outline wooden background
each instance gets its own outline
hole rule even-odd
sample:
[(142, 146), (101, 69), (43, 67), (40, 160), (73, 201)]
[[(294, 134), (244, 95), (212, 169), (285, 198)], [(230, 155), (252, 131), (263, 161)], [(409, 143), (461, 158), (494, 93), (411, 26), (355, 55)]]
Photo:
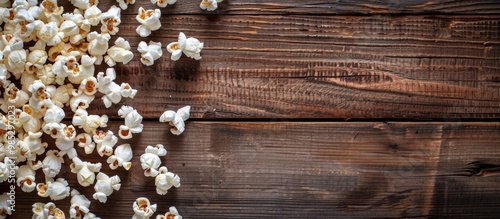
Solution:
[[(174, 204), (185, 218), (336, 218), (355, 217), (370, 218), (405, 217), (494, 218), (500, 214), (500, 61), (500, 2), (495, 0), (411, 0), (282, 0), (273, 2), (261, 0), (225, 0), (215, 12), (202, 11), (198, 7), (200, 0), (179, 0), (175, 5), (162, 9), (162, 28), (147, 38), (141, 38), (134, 32), (138, 24), (134, 18), (139, 7), (157, 8), (148, 1), (139, 1), (123, 12), (119, 35), (130, 41), (136, 56), (130, 64), (116, 66), (119, 82), (127, 82), (140, 91), (136, 97), (106, 110), (98, 98), (88, 111), (94, 114), (107, 114), (114, 120), (109, 123), (109, 130), (117, 130), (122, 121), (117, 117), (117, 111), (122, 104), (134, 106), (146, 118), (144, 132), (128, 142), (134, 146), (133, 168), (128, 172), (123, 170), (111, 171), (105, 164), (102, 171), (122, 178), (122, 189), (112, 194), (105, 205), (92, 201), (91, 211), (103, 218), (132, 217), (132, 202), (143, 195), (159, 206), (157, 213), (163, 213)], [(204, 42), (203, 60), (197, 61), (184, 57), (176, 62), (170, 61), (168, 52), (151, 67), (142, 66), (136, 48), (140, 40), (161, 42), (164, 46), (175, 40), (181, 31)], [(144, 178), (138, 158), (146, 146), (163, 143), (169, 152), (162, 160), (169, 170), (180, 175), (182, 186), (161, 197), (155, 193), (154, 178)], [(192, 105), (192, 116), (187, 123), (187, 130), (180, 136), (170, 135), (167, 125), (156, 121), (163, 111), (184, 106)], [(31, 204), (50, 200), (19, 192), (16, 200), (16, 212), (11, 218), (31, 218)], [(82, 188), (66, 167), (61, 175), (91, 199), (92, 187)], [(106, 162), (97, 155), (86, 156), (79, 150), (83, 160), (94, 162)], [(69, 199), (55, 202), (69, 216)], [(106, 10), (115, 1), (101, 1), (100, 8)], [(61, 5), (68, 5), (67, 1), (59, 1)], [(40, 171), (37, 183), (43, 179)]]

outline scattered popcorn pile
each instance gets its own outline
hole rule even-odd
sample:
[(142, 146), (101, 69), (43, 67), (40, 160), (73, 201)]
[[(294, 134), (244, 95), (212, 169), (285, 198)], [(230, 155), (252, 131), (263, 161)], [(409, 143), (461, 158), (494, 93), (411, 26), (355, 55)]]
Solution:
[[(95, 193), (91, 197), (105, 204), (109, 195), (121, 188), (119, 175), (109, 176), (102, 172), (102, 163), (92, 163), (80, 159), (75, 144), (86, 154), (92, 154), (95, 150), (100, 157), (107, 157), (106, 161), (112, 171), (121, 167), (127, 171), (132, 167), (132, 146), (126, 143), (116, 146), (119, 138), (126, 140), (143, 131), (142, 116), (132, 106), (122, 106), (117, 115), (125, 120), (116, 133), (107, 129), (108, 115), (93, 115), (87, 111), (99, 91), (104, 106), (108, 108), (126, 98), (133, 99), (138, 92), (127, 83), (116, 84), (115, 64), (128, 64), (134, 56), (128, 41), (119, 36), (110, 47), (111, 36), (118, 34), (121, 21), (121, 10), (125, 10), (136, 0), (117, 0), (119, 7), (113, 5), (105, 13), (97, 7), (99, 0), (69, 0), (77, 8), (68, 13), (54, 0), (24, 0), (7, 1), (0, 0), (0, 84), (4, 99), (0, 99), (0, 138), (0, 182), (14, 182), (25, 192), (37, 191), (38, 196), (49, 198), (53, 201), (62, 200), (71, 196), (70, 218), (99, 218), (90, 212), (90, 201), (75, 189), (71, 190), (65, 178), (58, 177), (66, 155), (72, 161), (69, 165), (81, 187), (94, 186)], [(145, 177), (155, 177), (156, 192), (164, 196), (171, 187), (180, 187), (180, 177), (162, 166), (160, 158), (168, 153), (161, 143), (154, 146), (147, 146), (140, 158)], [(179, 60), (182, 54), (199, 61), (204, 44), (195, 38), (188, 38), (181, 31), (176, 42), (169, 43), (166, 48), (174, 61)], [(161, 27), (159, 9), (145, 9), (140, 6), (136, 19), (139, 24), (136, 31), (139, 36), (146, 37)], [(185, 129), (185, 122), (189, 117), (190, 105), (175, 111), (167, 110), (160, 116), (160, 122), (169, 122), (173, 135), (180, 135)], [(138, 46), (142, 64), (150, 66), (162, 56), (162, 43), (152, 41), (148, 43), (141, 41)], [(33, 204), (33, 218), (65, 218), (65, 213), (51, 202)], [(150, 204), (147, 198), (142, 197), (133, 202), (134, 218), (150, 218), (158, 207)], [(14, 213), (8, 204), (9, 194), (4, 193), (0, 198), (0, 219)], [(203, 0), (199, 7), (210, 11), (216, 9), (219, 0)], [(182, 219), (175, 207), (170, 207), (168, 212), (156, 217)], [(49, 145), (41, 140), (43, 133), (54, 138), (56, 149), (46, 150)], [(74, 113), (71, 124), (63, 123), (66, 106)], [(159, 7), (175, 4), (176, 0), (150, 0)], [(35, 182), (36, 171), (41, 169), (45, 177), (45, 182)], [(95, 65), (105, 64), (111, 67), (96, 74)], [(15, 175), (11, 176), (11, 166), (15, 166)], [(100, 32), (90, 30), (99, 26)], [(27, 49), (24, 45), (33, 45)], [(41, 161), (39, 155), (45, 155)]]

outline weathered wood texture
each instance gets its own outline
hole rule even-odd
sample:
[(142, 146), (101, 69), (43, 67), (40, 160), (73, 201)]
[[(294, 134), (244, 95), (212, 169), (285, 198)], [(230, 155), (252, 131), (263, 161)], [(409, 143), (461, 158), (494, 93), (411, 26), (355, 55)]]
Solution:
[[(188, 104), (192, 105), (192, 117), (207, 119), (230, 118), (366, 118), (431, 119), (454, 118), (500, 118), (500, 16), (328, 16), (185, 16), (162, 16), (163, 27), (147, 38), (139, 38), (135, 32), (137, 23), (132, 16), (123, 16), (119, 35), (130, 41), (136, 56), (131, 63), (114, 67), (118, 72), (118, 81), (128, 81), (140, 92), (133, 101), (125, 100), (125, 104), (133, 105), (147, 118), (157, 119), (164, 110), (177, 108)], [(140, 63), (136, 47), (141, 40), (161, 42), (165, 45), (175, 40), (180, 31), (200, 39), (205, 43), (201, 62), (184, 57), (176, 62), (171, 61), (168, 53), (149, 68)], [(119, 106), (106, 110), (101, 103), (96, 105), (93, 112), (115, 116)]]
[[(180, 136), (171, 136), (167, 127), (156, 122), (146, 122), (144, 132), (128, 142), (134, 146), (133, 168), (128, 172), (121, 169), (113, 172), (104, 164), (103, 172), (117, 174), (122, 178), (122, 189), (112, 194), (106, 204), (91, 203), (91, 211), (104, 218), (128, 218), (132, 216), (132, 202), (139, 196), (147, 197), (159, 206), (158, 213), (166, 211), (169, 206), (175, 205), (185, 218), (344, 218), (349, 216), (367, 218), (420, 217), (474, 218), (491, 216), (500, 214), (498, 199), (500, 195), (499, 177), (500, 153), (500, 123), (308, 123), (276, 122), (272, 123), (246, 122), (188, 122), (187, 131)], [(166, 196), (156, 195), (153, 178), (145, 178), (139, 164), (139, 157), (146, 145), (153, 145), (162, 142), (168, 150), (167, 156), (161, 159), (168, 169), (181, 177), (181, 187), (170, 191)], [(46, 203), (49, 199), (33, 198), (32, 194), (18, 192), (15, 218), (31, 218), (31, 204), (38, 200)], [(75, 181), (75, 177), (66, 167), (60, 175), (69, 180), (72, 187), (82, 191), (90, 197), (93, 192), (91, 187), (82, 189)], [(94, 153), (90, 156), (82, 155), (84, 160), (95, 162), (106, 162)], [(69, 198), (55, 203), (68, 214)], [(116, 130), (120, 123), (113, 122), (109, 129)], [(39, 181), (44, 173), (38, 172)]]
[[(456, 14), (496, 14), (500, 13), (500, 3), (495, 0), (476, 0), (472, 1), (454, 0), (439, 0), (435, 1), (423, 0), (365, 0), (361, 1), (357, 0), (279, 0), (272, 1), (266, 0), (225, 0), (221, 3), (216, 11), (210, 12), (204, 11), (199, 8), (201, 0), (178, 0), (174, 5), (170, 5), (163, 9), (161, 9), (164, 14), (253, 14), (261, 15), (266, 14), (322, 14), (326, 15), (345, 14), (433, 14), (437, 13)], [(137, 0), (135, 4), (130, 6), (122, 14), (137, 14), (138, 8), (141, 7), (148, 9), (158, 7), (147, 0)], [(99, 6), (106, 10), (112, 5), (117, 5), (116, 0), (101, 0)], [(60, 4), (67, 4), (64, 0)]]

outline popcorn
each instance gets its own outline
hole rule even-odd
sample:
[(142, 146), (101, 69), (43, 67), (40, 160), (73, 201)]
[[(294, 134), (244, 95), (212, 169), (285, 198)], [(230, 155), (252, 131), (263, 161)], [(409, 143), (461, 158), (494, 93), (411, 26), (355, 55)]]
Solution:
[(93, 151), (95, 147), (95, 143), (92, 141), (92, 137), (87, 133), (81, 133), (76, 136), (77, 142), (78, 142), (78, 146), (84, 148), (85, 153), (87, 154), (91, 154)]
[(182, 217), (178, 212), (176, 208), (177, 207), (172, 206), (168, 209), (170, 210), (164, 215), (157, 215), (156, 219), (182, 219)]
[(173, 186), (177, 187), (176, 188), (180, 187), (180, 177), (172, 172), (168, 172), (168, 169), (164, 166), (159, 168), (159, 173), (155, 179), (156, 190), (158, 194), (163, 195), (167, 194), (168, 190)]
[(139, 197), (141, 198), (137, 198), (135, 202), (133, 204), (133, 209), (135, 214), (133, 215), (132, 219), (148, 219), (153, 215), (156, 210), (157, 206), (156, 204), (151, 205), (150, 201), (147, 198), (143, 197)]
[(33, 49), (28, 55), (26, 60), (25, 67), (25, 71), (31, 74), (32, 74), (43, 68), (45, 63), (46, 63), (48, 56), (46, 51), (42, 49)]
[(57, 150), (51, 150), (47, 151), (46, 156), (43, 161), (42, 164), (42, 169), (46, 177), (54, 178), (60, 171), (61, 169), (62, 163), (64, 163), (64, 161), (62, 157)]
[(50, 202), (46, 204), (38, 202), (32, 205), (32, 210), (33, 214), (32, 219), (66, 219), (64, 212), (58, 208), (56, 206), (54, 203)]
[(85, 196), (80, 194), (77, 190), (73, 189), (71, 192), (71, 196), (72, 196), (70, 203), (71, 203), (70, 210), (70, 218), (88, 218), (88, 214), (90, 213), (90, 209), (89, 208), (91, 203)]
[(119, 131), (119, 136), (123, 139), (128, 139), (132, 138), (132, 133), (141, 133), (143, 129), (142, 118), (143, 120), (143, 118), (136, 110), (129, 106), (122, 106), (118, 113), (120, 117), (125, 119), (125, 124), (120, 126)]
[(8, 180), (9, 174), (9, 165), (14, 162), (14, 161), (7, 157), (4, 157), (4, 163), (0, 162), (0, 183), (5, 182)]
[(60, 107), (56, 105), (52, 105), (45, 113), (44, 117), (43, 117), (46, 124), (51, 123), (59, 123), (64, 119), (65, 115), (65, 114), (64, 110)]
[(105, 77), (103, 72), (99, 72), (97, 76), (98, 85), (99, 85), (98, 89), (101, 93), (105, 94), (102, 98), (106, 108), (108, 108), (114, 103), (118, 103), (122, 97), (128, 97), (133, 98), (137, 92), (137, 90), (131, 88), (129, 84), (123, 83), (120, 86), (113, 81), (116, 77), (116, 71), (112, 68), (107, 68)]
[(100, 20), (102, 25), (101, 28), (101, 32), (104, 33), (108, 33), (111, 35), (115, 35), (119, 30), (118, 26), (121, 22), (121, 9), (113, 5), (112, 5), (108, 11), (101, 14)]
[(94, 100), (95, 96), (93, 95), (88, 95), (82, 90), (78, 89), (74, 89), (71, 93), (72, 96), (69, 102), (70, 107), (73, 112), (77, 112), (75, 111), (79, 108), (83, 109), (87, 109), (90, 105), (90, 103)]
[(89, 54), (96, 58), (95, 64), (99, 65), (101, 64), (103, 59), (103, 55), (107, 53), (108, 47), (108, 43), (111, 37), (108, 33), (99, 34), (95, 31), (90, 33), (87, 36), (87, 41), (89, 42), (88, 49)]
[(107, 200), (107, 196), (109, 196), (113, 193), (113, 189), (114, 190), (118, 191), (121, 187), (120, 180), (119, 176), (115, 175), (116, 176), (111, 177), (101, 172), (99, 172), (97, 176), (97, 181), (94, 187), (95, 193), (93, 194), (93, 198), (105, 204)]
[(168, 5), (172, 5), (172, 4), (176, 3), (177, 0), (151, 0), (151, 3), (156, 4), (157, 4), (158, 7), (164, 8)]
[(112, 131), (108, 130), (107, 132), (99, 131), (101, 130), (97, 130), (95, 131), (94, 132), (93, 139), (94, 141), (97, 145), (97, 150), (98, 154), (102, 157), (105, 155), (107, 156), (111, 156), (113, 152), (113, 148), (119, 139), (114, 135)]
[(85, 78), (92, 77), (94, 73), (95, 69), (94, 63), (97, 59), (95, 57), (91, 58), (91, 57), (87, 55), (83, 55), (81, 58), (81, 64), (75, 63), (66, 63), (66, 66), (68, 70), (68, 78), (71, 83), (76, 84), (80, 84)]
[(43, 10), (46, 20), (43, 21), (46, 23), (54, 22), (59, 26), (62, 22), (63, 18), (61, 16), (64, 10), (62, 6), (58, 8), (57, 1), (58, 0), (45, 0), (41, 2), (40, 6)]
[(131, 166), (131, 160), (133, 155), (132, 150), (130, 144), (123, 144), (121, 145), (120, 145), (115, 149), (114, 154), (107, 159), (107, 163), (108, 163), (110, 168), (113, 170), (117, 169), (119, 166), (123, 166), (126, 170), (129, 170)]
[(214, 11), (218, 6), (217, 4), (223, 1), (224, 0), (202, 0), (202, 2), (200, 4), (200, 8), (204, 10), (210, 11)]
[[(74, 32), (70, 35), (66, 34), (68, 37), (69, 35), (69, 41), (71, 44), (78, 45), (84, 42), (84, 40), (88, 32), (90, 32), (91, 26), (91, 25), (90, 21), (84, 18), (84, 16), (80, 10), (76, 9), (72, 12), (74, 13), (69, 13), (63, 14), (63, 17), (65, 21), (70, 21), (76, 24), (76, 25), (78, 32)], [(97, 19), (97, 22), (99, 22), (99, 19)]]
[(126, 10), (128, 7), (128, 5), (136, 4), (135, 3), (136, 0), (117, 0), (117, 3), (118, 1), (120, 7), (122, 10)]
[(162, 55), (161, 43), (157, 42), (150, 41), (148, 46), (145, 41), (141, 41), (138, 46), (138, 50), (141, 54), (141, 59), (140, 59), (143, 64), (147, 66), (151, 66), (153, 64), (155, 60), (159, 59)]
[(83, 10), (88, 9), (88, 8), (93, 6), (97, 6), (99, 2), (99, 0), (70, 0), (71, 3), (76, 7)]
[(160, 156), (164, 156), (168, 153), (167, 152), (162, 144), (157, 144), (155, 147), (151, 146), (147, 146), (146, 150), (145, 148), (145, 153), (140, 156), (141, 166), (144, 171), (144, 175), (150, 177), (155, 177), (159, 174), (158, 169), (161, 165), (161, 161)]
[(71, 125), (68, 126), (64, 124), (61, 125), (62, 128), (59, 133), (55, 142), (56, 147), (61, 150), (59, 154), (61, 156), (67, 154), (70, 159), (71, 159), (77, 156), (77, 152), (74, 148), (74, 142), (76, 138), (76, 132), (75, 128)]
[[(102, 11), (95, 5), (94, 5), (90, 7), (86, 9), (85, 8), (84, 16), (86, 20), (88, 20), (91, 25), (92, 26), (96, 26), (100, 23), (102, 14)], [(82, 0), (84, 1), (86, 0)]]
[(7, 70), (16, 76), (18, 79), (23, 71), (24, 71), (26, 62), (27, 56), (26, 50), (23, 49), (23, 43), (20, 38), (14, 37), (7, 41), (7, 36), (3, 35), (1, 44), (4, 44), (3, 53), (4, 64), (5, 64)]
[(200, 60), (201, 58), (200, 53), (204, 46), (204, 43), (201, 43), (198, 39), (194, 38), (191, 37), (186, 39), (186, 37), (184, 33), (180, 32), (177, 42), (173, 42), (168, 44), (166, 48), (168, 52), (172, 54), (171, 56), (171, 60), (176, 61), (181, 57), (182, 53), (183, 53), (187, 56), (196, 60)]
[(69, 196), (70, 194), (70, 189), (66, 180), (62, 178), (59, 178), (55, 181), (49, 178), (46, 183), (38, 183), (36, 187), (39, 196), (44, 197), (50, 197), (50, 199), (54, 201), (61, 200)]
[(107, 115), (100, 116), (96, 115), (88, 115), (88, 113), (85, 109), (79, 108), (78, 108), (75, 113), (73, 117), (72, 124), (80, 128), (82, 127), (85, 132), (90, 134), (96, 131), (98, 127), (99, 128), (102, 128), (107, 126), (108, 119)]
[(95, 163), (95, 164), (88, 162), (81, 161), (78, 157), (73, 157), (73, 162), (70, 166), (72, 174), (73, 173), (77, 173), (77, 179), (80, 185), (84, 186), (85, 187), (89, 186), (94, 183), (95, 177), (95, 173), (99, 172), (103, 164), (99, 163)]
[(62, 124), (53, 122), (54, 123), (46, 123), (43, 127), (43, 131), (44, 133), (49, 135), (53, 138), (55, 139), (56, 138), (60, 135), (60, 133), (62, 130)]
[(40, 29), (37, 34), (37, 38), (43, 42), (45, 42), (47, 46), (52, 46), (57, 44), (61, 42), (64, 37), (65, 36), (63, 32), (59, 32), (59, 30), (58, 23), (54, 22), (51, 22), (44, 24)]
[(138, 10), (138, 15), (136, 16), (136, 20), (141, 24), (136, 28), (136, 32), (142, 37), (146, 37), (150, 35), (152, 31), (158, 30), (161, 26), (160, 20), (159, 20), (161, 16), (161, 11), (158, 9), (152, 10), (146, 10), (142, 7), (141, 6)]
[(72, 96), (72, 93), (74, 89), (72, 84), (65, 84), (67, 85), (63, 85), (56, 87), (52, 85), (47, 86), (46, 91), (50, 94), (53, 104), (57, 106), (62, 108), (65, 105), (69, 103)]
[(163, 113), (160, 118), (159, 121), (164, 123), (168, 122), (172, 128), (170, 130), (172, 134), (176, 135), (180, 135), (185, 129), (185, 125), (184, 121), (185, 121), (189, 118), (190, 112), (190, 106), (186, 106), (181, 108), (176, 112), (172, 111), (173, 110), (168, 110)]
[(16, 180), (17, 184), (21, 189), (22, 191), (26, 192), (30, 192), (34, 191), (36, 186), (35, 179), (35, 172), (31, 167), (27, 165), (22, 165), (24, 166), (19, 167), (16, 173)]
[(8, 192), (7, 194), (6, 192), (1, 195), (0, 196), (0, 219), (2, 219), (6, 218), (7, 215), (11, 215), (12, 213), (12, 209), (9, 207), (11, 207), (9, 203), (10, 198), (9, 197)]
[(38, 132), (34, 133), (30, 131), (30, 132), (27, 133), (22, 141), (19, 141), (19, 144), (26, 144), (29, 149), (31, 156), (27, 157), (27, 159), (33, 161), (35, 160), (37, 155), (41, 155), (45, 152), (45, 148), (49, 145), (46, 143), (41, 141), (42, 132)]
[(97, 89), (98, 83), (96, 78), (92, 76), (91, 76), (81, 81), (79, 89), (81, 90), (87, 95), (94, 95), (97, 91)]
[(131, 61), (134, 55), (133, 56), (129, 42), (124, 39), (124, 38), (120, 37), (115, 41), (115, 45), (110, 48), (107, 50), (107, 54), (104, 58), (104, 60), (108, 66), (112, 67), (116, 65), (117, 62), (121, 62), (124, 64), (126, 64)]

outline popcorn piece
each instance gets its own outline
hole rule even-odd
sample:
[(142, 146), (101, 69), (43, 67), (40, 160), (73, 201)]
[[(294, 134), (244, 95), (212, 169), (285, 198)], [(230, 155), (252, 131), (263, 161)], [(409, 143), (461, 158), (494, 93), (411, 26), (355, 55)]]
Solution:
[(87, 95), (83, 90), (77, 89), (79, 90), (75, 89), (71, 93), (73, 97), (70, 99), (69, 104), (70, 102), (70, 107), (74, 113), (79, 108), (83, 109), (87, 109), (90, 105), (90, 103), (94, 100), (95, 96), (93, 95)]
[[(76, 24), (77, 30), (79, 31), (74, 34), (70, 35), (69, 36), (69, 40), (71, 44), (78, 45), (84, 43), (84, 40), (91, 28), (91, 24), (89, 20), (85, 19), (84, 16), (80, 10), (76, 9), (72, 12), (74, 13), (69, 13), (63, 14), (63, 17), (65, 21), (70, 21)], [(98, 23), (100, 19), (97, 19), (97, 23)]]
[(77, 134), (76, 138), (78, 142), (78, 146), (81, 147), (83, 147), (86, 154), (91, 154), (93, 151), (95, 147), (95, 143), (92, 141), (92, 137), (87, 133), (82, 133), (78, 135)]
[(40, 6), (43, 10), (43, 12), (45, 15), (46, 21), (44, 20), (45, 23), (55, 22), (58, 26), (62, 23), (63, 19), (62, 16), (61, 16), (64, 10), (62, 6), (58, 8), (57, 1), (58, 0), (45, 0), (41, 2)]
[(120, 37), (115, 41), (115, 45), (110, 48), (107, 50), (107, 54), (104, 58), (104, 61), (111, 67), (115, 66), (117, 62), (121, 62), (124, 64), (126, 64), (132, 60), (133, 56), (129, 42), (124, 39), (124, 38)]
[(102, 166), (102, 164), (101, 163), (97, 163), (93, 164), (88, 162), (81, 161), (78, 157), (73, 157), (73, 162), (70, 166), (72, 174), (73, 173), (77, 173), (77, 179), (80, 185), (86, 187), (94, 183), (95, 177), (95, 173), (99, 172)]
[(64, 163), (64, 161), (62, 157), (57, 150), (51, 150), (47, 151), (46, 156), (43, 161), (42, 164), (42, 169), (46, 177), (54, 178), (60, 171), (61, 169), (62, 163)]
[(202, 0), (202, 2), (200, 4), (200, 8), (204, 10), (210, 11), (214, 11), (218, 7), (218, 3), (222, 2), (224, 0)]
[(167, 152), (162, 144), (157, 144), (155, 147), (151, 146), (147, 146), (146, 150), (145, 148), (145, 153), (140, 156), (141, 166), (144, 171), (144, 175), (150, 177), (155, 177), (159, 174), (158, 169), (161, 165), (161, 161), (160, 156), (164, 156), (168, 153)]
[(61, 200), (69, 196), (70, 194), (70, 189), (66, 180), (62, 178), (58, 178), (55, 182), (50, 177), (46, 183), (38, 183), (36, 187), (39, 196), (44, 197), (50, 197), (50, 199), (54, 201)]
[(87, 41), (89, 42), (88, 49), (89, 54), (95, 57), (96, 59), (95, 64), (99, 65), (101, 64), (103, 59), (103, 55), (107, 53), (108, 47), (108, 43), (111, 37), (108, 33), (99, 34), (95, 31), (90, 33), (87, 36)]
[(17, 184), (21, 189), (22, 191), (26, 192), (30, 192), (34, 191), (36, 186), (35, 179), (35, 171), (28, 166), (29, 165), (24, 165), (20, 167), (19, 167), (16, 173), (16, 175), (17, 181), (16, 179)]
[(61, 108), (65, 106), (64, 105), (69, 103), (72, 96), (72, 93), (74, 89), (72, 84), (65, 84), (67, 85), (63, 85), (56, 87), (52, 85), (48, 86), (47, 85), (46, 91), (50, 94), (52, 102), (57, 106)]
[(129, 106), (122, 106), (118, 113), (120, 117), (125, 119), (125, 124), (120, 126), (119, 135), (122, 139), (128, 139), (132, 138), (132, 133), (141, 133), (143, 129), (142, 118), (143, 120), (143, 118), (136, 110)]
[(151, 3), (156, 4), (157, 4), (158, 7), (164, 8), (168, 5), (172, 5), (172, 4), (176, 3), (177, 0), (151, 0)]
[(91, 57), (87, 55), (83, 55), (81, 58), (81, 64), (76, 63), (72, 63), (74, 64), (73, 66), (68, 63), (66, 63), (66, 65), (68, 69), (68, 78), (71, 83), (76, 84), (80, 84), (85, 78), (92, 77), (94, 73), (95, 69), (94, 63), (97, 59), (95, 57), (91, 58)]
[(172, 172), (168, 172), (168, 169), (164, 166), (159, 168), (159, 173), (155, 179), (156, 190), (158, 194), (163, 195), (167, 194), (168, 190), (173, 186), (177, 187), (176, 188), (180, 187), (180, 177)]
[(159, 20), (161, 16), (161, 11), (158, 9), (152, 10), (146, 10), (142, 7), (141, 6), (138, 10), (138, 15), (136, 16), (136, 20), (141, 24), (136, 28), (136, 32), (142, 37), (146, 37), (150, 35), (152, 31), (158, 30), (161, 26), (160, 20)]
[(3, 158), (4, 162), (0, 162), (0, 183), (5, 182), (8, 180), (9, 174), (9, 165), (13, 164), (14, 162), (14, 161), (7, 157)]
[(53, 138), (55, 138), (59, 137), (62, 130), (63, 125), (62, 124), (53, 122), (54, 123), (46, 123), (43, 127), (43, 131), (44, 133), (49, 135)]
[(99, 72), (97, 76), (98, 85), (99, 85), (98, 89), (101, 93), (105, 94), (102, 98), (106, 108), (108, 108), (114, 103), (118, 103), (122, 97), (128, 97), (133, 98), (137, 92), (137, 90), (131, 88), (131, 86), (125, 83), (120, 86), (113, 81), (116, 77), (116, 71), (112, 68), (107, 68), (105, 77), (103, 72)]
[(120, 7), (122, 10), (126, 10), (128, 7), (128, 5), (136, 4), (135, 3), (136, 0), (117, 0), (117, 3), (118, 1)]
[(92, 76), (83, 80), (80, 85), (79, 89), (83, 91), (86, 95), (94, 95), (97, 91), (98, 83), (96, 78)]
[(120, 8), (113, 5), (112, 5), (110, 9), (106, 12), (102, 13), (100, 18), (102, 26), (101, 27), (101, 32), (104, 33), (108, 33), (111, 35), (115, 35), (119, 30), (118, 26), (121, 22), (121, 10)]
[(161, 43), (157, 42), (150, 41), (148, 46), (145, 41), (141, 41), (138, 46), (138, 50), (141, 54), (141, 59), (140, 59), (143, 64), (147, 66), (151, 66), (154, 62), (154, 61), (158, 59), (162, 56), (162, 52)]
[(21, 74), (24, 70), (27, 59), (27, 55), (26, 50), (23, 49), (23, 43), (21, 39), (16, 37), (11, 38), (4, 35), (0, 44), (4, 44), (5, 46), (3, 49), (3, 57), (6, 68), (9, 72), (13, 73), (16, 78), (19, 78)]
[(185, 121), (189, 118), (190, 112), (190, 106), (186, 106), (181, 108), (176, 112), (169, 110), (165, 111), (161, 116), (159, 120), (164, 123), (168, 122), (172, 128), (170, 130), (172, 134), (176, 135), (180, 135), (185, 129), (185, 125), (184, 121)]
[(170, 210), (164, 215), (157, 215), (156, 219), (182, 219), (182, 217), (178, 212), (176, 208), (177, 207), (172, 206), (168, 209)]
[(63, 32), (59, 32), (59, 30), (58, 23), (54, 22), (50, 22), (48, 23), (43, 25), (40, 29), (37, 34), (38, 39), (45, 43), (49, 46), (52, 46), (57, 44), (61, 42), (64, 37), (65, 36)]
[(89, 208), (91, 203), (85, 196), (80, 194), (77, 190), (73, 189), (71, 192), (71, 196), (72, 196), (70, 203), (71, 203), (69, 214), (70, 214), (70, 218), (88, 218), (88, 214), (90, 213), (90, 209)]
[(102, 14), (102, 12), (95, 4), (87, 9), (85, 9), (84, 16), (86, 20), (88, 20), (91, 25), (92, 26), (96, 26), (100, 23)]
[(96, 7), (98, 5), (99, 1), (100, 0), (70, 0), (71, 3), (76, 7), (80, 9), (85, 10), (91, 7)]
[(64, 219), (66, 218), (64, 212), (58, 208), (56, 206), (54, 203), (50, 202), (46, 204), (38, 202), (32, 205), (32, 210), (33, 214), (32, 219), (50, 219), (48, 218), (55, 219)]
[(0, 196), (0, 219), (2, 219), (6, 218), (7, 215), (11, 215), (12, 213), (12, 209), (9, 207), (11, 207), (9, 203), (10, 198), (8, 194), (6, 192), (1, 195)]
[(113, 170), (117, 169), (119, 166), (123, 166), (126, 170), (129, 170), (131, 166), (131, 160), (133, 155), (132, 150), (130, 144), (123, 144), (121, 145), (120, 145), (115, 149), (114, 154), (107, 159), (107, 163), (108, 163), (110, 168)]
[(172, 54), (171, 56), (171, 60), (176, 61), (180, 58), (181, 54), (183, 53), (187, 56), (196, 60), (200, 60), (202, 58), (201, 57), (200, 53), (204, 46), (204, 43), (201, 43), (198, 39), (194, 38), (191, 37), (186, 39), (186, 38), (185, 34), (181, 32), (179, 35), (178, 40), (177, 42), (173, 42), (168, 44), (166, 48), (168, 52)]
[(41, 112), (45, 112), (48, 108), (52, 106), (53, 104), (50, 98), (50, 94), (46, 92), (46, 87), (40, 80), (36, 80), (29, 86), (28, 91), (32, 94), (29, 100), (29, 103), (30, 107), (31, 107), (37, 111)]
[(18, 144), (25, 144), (29, 149), (31, 156), (27, 157), (28, 160), (33, 161), (35, 160), (37, 155), (41, 155), (45, 152), (45, 148), (49, 145), (46, 143), (41, 141), (42, 132), (38, 132), (34, 133), (30, 131), (25, 135), (25, 136), (23, 140), (18, 142), (20, 143)]
[(56, 105), (52, 105), (45, 113), (44, 118), (44, 120), (46, 124), (51, 123), (59, 123), (64, 119), (65, 115), (65, 114), (64, 110), (60, 107)]
[(107, 196), (110, 196), (114, 190), (118, 191), (121, 187), (120, 180), (119, 176), (115, 175), (116, 176), (111, 177), (101, 172), (99, 172), (97, 176), (97, 181), (94, 187), (95, 193), (93, 194), (93, 198), (105, 204), (107, 200)]
[(60, 133), (57, 137), (55, 144), (57, 148), (61, 150), (59, 154), (61, 156), (67, 154), (70, 159), (71, 159), (77, 156), (76, 150), (74, 148), (74, 142), (76, 138), (76, 132), (75, 128), (71, 125), (68, 126), (64, 124), (61, 124), (62, 128), (59, 133)]
[(42, 48), (32, 50), (28, 55), (27, 58), (25, 65), (25, 69), (28, 73), (32, 74), (36, 72), (40, 69), (42, 69), (47, 60), (47, 52)]
[(102, 128), (107, 126), (108, 119), (107, 115), (100, 116), (96, 115), (88, 115), (88, 113), (85, 109), (79, 108), (78, 108), (75, 113), (73, 117), (72, 124), (80, 128), (83, 128), (85, 132), (90, 134), (94, 132), (98, 128)]
[(113, 148), (116, 144), (118, 140), (118, 138), (114, 135), (112, 131), (108, 130), (107, 132), (99, 131), (101, 130), (98, 130), (94, 131), (93, 139), (94, 141), (97, 145), (97, 150), (98, 154), (102, 157), (105, 155), (107, 156), (111, 156), (113, 152)]
[(157, 206), (156, 204), (151, 205), (150, 201), (147, 198), (143, 197), (139, 197), (141, 198), (137, 198), (135, 202), (133, 204), (133, 209), (135, 214), (133, 215), (132, 219), (148, 219), (153, 215), (156, 210)]

